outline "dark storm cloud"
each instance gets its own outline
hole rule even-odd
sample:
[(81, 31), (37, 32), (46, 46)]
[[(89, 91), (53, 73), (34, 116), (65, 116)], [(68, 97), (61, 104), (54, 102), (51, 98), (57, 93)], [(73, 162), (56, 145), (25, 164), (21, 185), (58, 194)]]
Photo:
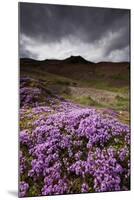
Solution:
[[(40, 44), (58, 43), (60, 44), (63, 39), (68, 38), (76, 38), (81, 43), (87, 44), (91, 45), (91, 44), (97, 47), (97, 43), (105, 40), (110, 42), (104, 47), (102, 45), (102, 54), (104, 57), (110, 55), (111, 52), (115, 50), (121, 50), (129, 46), (129, 10), (119, 9), (94, 8), (88, 7), (67, 6), (57, 5), (38, 4), (26, 3), (20, 3), (20, 33), (34, 41), (38, 42), (38, 46)], [(26, 41), (24, 45), (22, 42), (20, 54), (25, 54)], [(112, 37), (113, 33), (113, 39), (108, 39)]]

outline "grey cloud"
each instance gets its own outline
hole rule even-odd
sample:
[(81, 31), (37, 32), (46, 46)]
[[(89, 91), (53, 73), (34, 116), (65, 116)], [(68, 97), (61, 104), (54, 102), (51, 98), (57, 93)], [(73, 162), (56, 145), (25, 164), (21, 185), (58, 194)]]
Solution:
[(32, 53), (32, 51), (27, 50), (24, 45), (21, 45), (20, 50), (20, 57), (25, 58), (29, 58), (38, 59), (38, 57), (37, 53)]
[(129, 42), (130, 38), (129, 35), (126, 29), (124, 28), (122, 29), (121, 29), (117, 32), (116, 33), (116, 37), (113, 37), (113, 39), (107, 43), (104, 53), (105, 53), (105, 56), (109, 55), (112, 51), (119, 50), (123, 49), (128, 46), (130, 41)]
[[(70, 39), (75, 37), (80, 43), (91, 44), (95, 44), (102, 39), (108, 36), (109, 33), (113, 34), (117, 33), (118, 37), (110, 41), (105, 48), (105, 51), (102, 46), (104, 57), (108, 56), (114, 49), (123, 49), (129, 45), (129, 10), (121, 9), (114, 9), (86, 7), (70, 6), (56, 5), (40, 4), (24, 3), (20, 3), (20, 33), (30, 38), (34, 41), (38, 41), (38, 43), (47, 44), (52, 43), (59, 43), (66, 38)], [(21, 50), (24, 55), (24, 49), (26, 44), (21, 45)]]

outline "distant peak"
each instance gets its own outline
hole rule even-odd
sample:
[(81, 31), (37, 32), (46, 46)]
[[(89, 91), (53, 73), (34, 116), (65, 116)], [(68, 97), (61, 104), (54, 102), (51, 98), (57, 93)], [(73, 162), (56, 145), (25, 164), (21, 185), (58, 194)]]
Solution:
[(92, 63), (88, 61), (82, 57), (78, 55), (79, 56), (71, 56), (65, 59), (64, 61), (67, 63), (74, 63), (72, 64), (78, 63), (82, 63), (80, 64), (85, 63)]
[(80, 56), (81, 55), (75, 56), (72, 55), (68, 58), (77, 58), (84, 59), (84, 58)]
[(75, 59), (82, 60), (86, 60), (84, 58), (79, 55), (77, 56), (70, 55), (72, 56), (69, 57), (65, 59)]

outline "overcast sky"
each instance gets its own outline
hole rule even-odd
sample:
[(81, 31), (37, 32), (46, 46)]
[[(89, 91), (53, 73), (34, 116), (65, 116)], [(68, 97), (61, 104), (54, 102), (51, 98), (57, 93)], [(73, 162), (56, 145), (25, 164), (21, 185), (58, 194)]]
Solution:
[(96, 62), (103, 61), (111, 61), (116, 62), (125, 61), (129, 61), (129, 19), (130, 15), (129, 10), (119, 9), (100, 8), (86, 7), (70, 6), (54, 5), (42, 4), (24, 3), (20, 3), (20, 57), (27, 57), (36, 59), (40, 60), (56, 58), (57, 59), (63, 59), (72, 55), (76, 56), (79, 55), (83, 57), (88, 60)]

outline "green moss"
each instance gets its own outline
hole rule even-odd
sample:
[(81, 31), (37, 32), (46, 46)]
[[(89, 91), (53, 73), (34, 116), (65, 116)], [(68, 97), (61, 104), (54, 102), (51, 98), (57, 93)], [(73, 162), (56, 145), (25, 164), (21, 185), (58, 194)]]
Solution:
[(127, 98), (125, 98), (121, 96), (117, 95), (115, 99), (116, 101), (116, 107), (121, 110), (128, 110), (129, 108), (129, 99)]
[(59, 80), (54, 81), (57, 83), (55, 84), (66, 85), (70, 85), (70, 81), (66, 80), (59, 79)]
[(119, 74), (115, 74), (110, 77), (114, 80), (118, 80), (129, 81), (129, 72), (127, 75), (124, 73), (117, 73)]
[(116, 149), (116, 151), (124, 147), (125, 141), (124, 140), (124, 136), (115, 136), (117, 137), (112, 137), (105, 145), (105, 147), (110, 147), (111, 146)]
[[(40, 183), (41, 184), (34, 183), (34, 181), (32, 181), (32, 185), (33, 183), (32, 187), (31, 185), (28, 193), (28, 196), (32, 196), (30, 197), (35, 196), (40, 196), (41, 194), (41, 187), (42, 187), (44, 186)], [(39, 185), (40, 185), (40, 186), (39, 187)]]
[(74, 102), (79, 104), (87, 106), (91, 106), (102, 107), (102, 105), (93, 99), (89, 96), (87, 96), (73, 97), (68, 95), (68, 96), (65, 95), (64, 97), (68, 97), (66, 98), (70, 99)]

